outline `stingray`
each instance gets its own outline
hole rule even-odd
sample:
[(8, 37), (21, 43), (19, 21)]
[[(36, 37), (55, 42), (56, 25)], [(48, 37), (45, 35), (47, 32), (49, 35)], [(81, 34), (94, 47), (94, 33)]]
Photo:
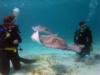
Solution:
[[(40, 26), (35, 26), (37, 27), (33, 27), (34, 32), (33, 33), (31, 37), (32, 40), (46, 47), (51, 48), (64, 50), (68, 50), (76, 52), (80, 52), (80, 48), (76, 45), (68, 46), (67, 42), (62, 38), (57, 36), (58, 35), (52, 34), (54, 33), (49, 32), (47, 28)], [(42, 32), (47, 33), (46, 35), (39, 34)]]

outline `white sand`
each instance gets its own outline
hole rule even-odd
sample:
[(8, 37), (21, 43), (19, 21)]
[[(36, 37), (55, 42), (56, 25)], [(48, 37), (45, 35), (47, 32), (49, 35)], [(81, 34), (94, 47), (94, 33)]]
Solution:
[[(100, 73), (100, 59), (96, 60), (95, 59), (91, 65), (88, 65), (83, 62), (75, 62), (75, 56), (76, 56), (74, 52), (55, 50), (56, 49), (50, 49), (43, 47), (36, 47), (32, 50), (36, 50), (35, 54), (31, 49), (31, 52), (26, 54), (25, 56), (28, 58), (33, 58), (37, 59), (37, 62), (32, 64), (28, 64), (26, 65), (24, 64), (21, 70), (17, 72), (14, 71), (13, 73), (12, 71), (10, 75), (99, 75)], [(94, 56), (94, 53), (98, 53), (98, 50), (95, 50), (93, 53)], [(21, 56), (23, 56), (23, 52), (22, 51)], [(40, 53), (37, 53), (38, 52)]]

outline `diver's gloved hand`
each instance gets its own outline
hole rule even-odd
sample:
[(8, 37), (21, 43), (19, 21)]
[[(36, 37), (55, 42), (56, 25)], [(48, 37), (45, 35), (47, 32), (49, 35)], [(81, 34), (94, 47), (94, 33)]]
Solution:
[(84, 45), (77, 45), (81, 48), (84, 48), (86, 46)]
[(18, 44), (20, 42), (18, 40), (14, 40), (13, 43), (14, 44)]

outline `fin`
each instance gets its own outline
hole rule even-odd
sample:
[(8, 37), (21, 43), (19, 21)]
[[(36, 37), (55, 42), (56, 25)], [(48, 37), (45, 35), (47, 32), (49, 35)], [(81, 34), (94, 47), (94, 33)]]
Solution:
[(34, 59), (28, 59), (20, 57), (20, 62), (22, 62), (26, 64), (31, 64), (36, 62), (36, 60)]
[(32, 40), (37, 42), (40, 43), (41, 43), (40, 40), (39, 32), (37, 31), (33, 33), (31, 37)]

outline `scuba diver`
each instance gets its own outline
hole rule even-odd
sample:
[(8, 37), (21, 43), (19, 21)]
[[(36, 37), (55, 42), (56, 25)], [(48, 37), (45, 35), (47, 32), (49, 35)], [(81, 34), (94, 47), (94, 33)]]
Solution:
[(8, 16), (4, 18), (4, 22), (0, 27), (0, 60), (1, 58), (0, 65), (0, 71), (2, 74), (3, 75), (8, 75), (10, 71), (10, 59), (12, 63), (15, 70), (19, 70), (21, 67), (21, 66), (20, 62), (17, 48), (20, 42), (22, 41), (19, 34), (17, 26), (11, 21), (14, 19), (14, 16)]
[(12, 16), (7, 16), (4, 18), (4, 22), (1, 26), (0, 24), (0, 73), (3, 75), (9, 75), (10, 69), (10, 62), (11, 60), (14, 70), (20, 70), (21, 69), (21, 65), (20, 62), (21, 62), (28, 64), (33, 63), (36, 61), (32, 59), (27, 59), (20, 57), (18, 53), (18, 47), (20, 42), (21, 44), (22, 40), (20, 36), (20, 32), (17, 25), (15, 25), (15, 23), (13, 21), (15, 17), (16, 16), (10, 15)]
[[(81, 48), (81, 52), (78, 53), (78, 59), (77, 57), (76, 61), (79, 61), (83, 58), (87, 58), (85, 59), (91, 58), (90, 55), (90, 53), (92, 49), (92, 41), (93, 43), (92, 33), (90, 29), (85, 23), (86, 22), (82, 21), (79, 23), (79, 28), (80, 29), (76, 30), (74, 38), (74, 43), (77, 45)], [(88, 62), (87, 60), (86, 62)]]

